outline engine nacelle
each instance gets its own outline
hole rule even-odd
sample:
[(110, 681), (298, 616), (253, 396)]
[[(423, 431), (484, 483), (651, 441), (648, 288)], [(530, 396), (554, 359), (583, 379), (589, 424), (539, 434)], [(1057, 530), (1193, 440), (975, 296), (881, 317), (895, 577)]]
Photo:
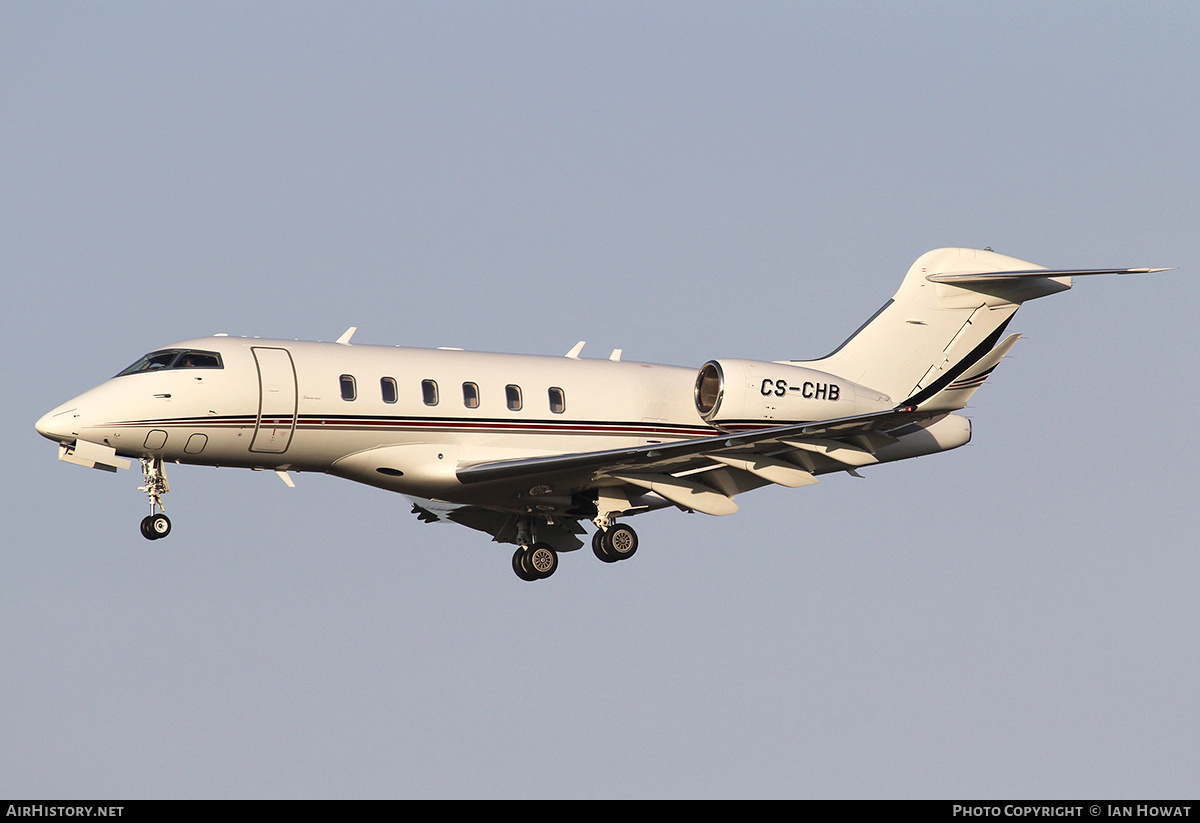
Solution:
[(818, 370), (784, 363), (731, 359), (709, 361), (700, 368), (695, 387), (696, 408), (705, 421), (721, 429), (747, 424), (767, 425), (830, 419), (890, 409), (893, 405), (891, 398), (878, 391)]

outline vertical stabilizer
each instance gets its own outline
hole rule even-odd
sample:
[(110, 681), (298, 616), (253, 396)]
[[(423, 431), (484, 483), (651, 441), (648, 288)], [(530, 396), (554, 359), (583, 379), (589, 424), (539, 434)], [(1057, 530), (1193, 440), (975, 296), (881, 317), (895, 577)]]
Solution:
[(1091, 272), (1059, 272), (988, 250), (945, 248), (925, 253), (912, 265), (895, 295), (871, 320), (829, 356), (805, 364), (887, 393), (897, 404), (917, 405), (932, 398), (991, 353), (998, 345), (1007, 324), (1023, 302), (1071, 288), (1070, 274)]

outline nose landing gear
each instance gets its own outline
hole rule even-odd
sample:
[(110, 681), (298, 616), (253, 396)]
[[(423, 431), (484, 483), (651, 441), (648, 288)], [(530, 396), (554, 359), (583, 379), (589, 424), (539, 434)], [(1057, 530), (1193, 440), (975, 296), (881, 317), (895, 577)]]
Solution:
[(141, 463), (146, 484), (138, 489), (148, 495), (151, 513), (141, 521), (141, 533), (147, 540), (155, 540), (167, 536), (171, 530), (171, 522), (163, 511), (162, 495), (170, 491), (161, 458), (142, 458)]
[(157, 513), (143, 518), (141, 525), (141, 532), (144, 537), (151, 540), (158, 539), (166, 536), (170, 533), (171, 525), (169, 518), (164, 513)]

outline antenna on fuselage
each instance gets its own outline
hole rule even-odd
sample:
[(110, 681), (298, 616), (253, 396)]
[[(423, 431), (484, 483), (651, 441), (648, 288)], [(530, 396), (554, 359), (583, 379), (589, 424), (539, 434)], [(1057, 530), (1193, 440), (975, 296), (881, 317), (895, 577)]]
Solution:
[(580, 341), (564, 356), (573, 359), (579, 359), (580, 354), (585, 345), (585, 341)]
[(353, 335), (357, 331), (357, 327), (351, 326), (335, 341), (339, 344), (346, 345), (351, 345), (350, 340)]

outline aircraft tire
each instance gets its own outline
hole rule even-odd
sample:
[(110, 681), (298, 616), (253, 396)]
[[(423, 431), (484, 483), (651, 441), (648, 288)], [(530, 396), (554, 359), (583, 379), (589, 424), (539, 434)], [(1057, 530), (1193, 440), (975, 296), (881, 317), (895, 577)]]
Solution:
[(549, 578), (556, 570), (558, 565), (558, 555), (550, 545), (543, 543), (536, 543), (527, 550), (525, 557), (524, 564), (537, 579)]
[(514, 573), (523, 581), (531, 582), (539, 578), (526, 569), (526, 547), (518, 547), (514, 553), (512, 560), (512, 565)]
[(607, 554), (617, 560), (623, 560), (633, 556), (638, 547), (638, 539), (636, 533), (629, 525), (616, 525), (604, 533), (603, 543)]
[(617, 558), (610, 555), (605, 545), (606, 532), (598, 529), (592, 536), (592, 549), (595, 556), (603, 562), (608, 563), (616, 562)]
[(155, 540), (165, 537), (171, 532), (171, 524), (169, 518), (164, 514), (159, 513), (154, 515), (149, 515), (141, 521), (141, 530), (142, 534), (146, 539)]
[(149, 529), (154, 535), (154, 539), (160, 539), (167, 536), (171, 530), (171, 523), (169, 519), (165, 514), (160, 513), (152, 516), (151, 515)]

